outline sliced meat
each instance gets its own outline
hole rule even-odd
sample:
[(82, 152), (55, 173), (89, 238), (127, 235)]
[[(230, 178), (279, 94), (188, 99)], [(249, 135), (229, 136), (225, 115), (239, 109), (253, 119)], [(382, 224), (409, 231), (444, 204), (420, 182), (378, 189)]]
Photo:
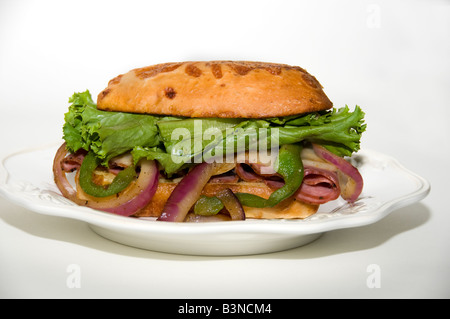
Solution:
[(256, 173), (255, 172), (252, 168), (252, 167), (244, 163), (237, 163), (236, 165), (236, 169), (235, 169), (238, 176), (243, 180), (247, 182), (251, 182), (262, 181), (263, 179), (261, 176)]
[(210, 180), (209, 179), (209, 183), (237, 183), (239, 179), (239, 177), (233, 170), (219, 175), (212, 176)]
[[(337, 199), (340, 195), (341, 190), (340, 189), (338, 177), (336, 173), (331, 171), (312, 167), (304, 167), (304, 177), (301, 185), (295, 196), (297, 200), (310, 204), (321, 204)], [(267, 179), (264, 181), (270, 188), (276, 189), (280, 188), (284, 185), (283, 181)]]
[(309, 204), (322, 204), (337, 199), (340, 195), (341, 191), (340, 189), (338, 177), (336, 173), (326, 170), (307, 167), (309, 168), (305, 168), (305, 173), (303, 181), (296, 195), (296, 199)]
[(71, 153), (67, 156), (61, 160), (61, 167), (64, 172), (72, 172), (78, 169), (83, 161), (85, 156), (87, 153), (85, 150), (81, 149), (75, 153)]

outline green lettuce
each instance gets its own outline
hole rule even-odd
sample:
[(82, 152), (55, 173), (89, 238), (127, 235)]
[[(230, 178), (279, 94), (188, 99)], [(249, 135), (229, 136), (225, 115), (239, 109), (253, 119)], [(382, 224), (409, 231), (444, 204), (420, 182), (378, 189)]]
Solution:
[[(267, 147), (271, 148), (272, 132), (277, 132), (279, 145), (299, 143), (304, 141), (318, 143), (339, 156), (350, 156), (359, 150), (361, 135), (365, 130), (364, 113), (358, 105), (352, 113), (347, 106), (337, 110), (315, 112), (301, 115), (263, 119), (222, 119), (212, 118), (194, 119), (115, 112), (97, 110), (89, 91), (75, 93), (69, 100), (69, 110), (65, 115), (65, 123), (63, 127), (63, 137), (70, 152), (82, 149), (93, 152), (105, 166), (111, 158), (130, 151), (136, 164), (141, 158), (156, 160), (169, 177), (187, 165), (205, 160), (205, 153), (212, 157), (217, 152), (224, 155), (228, 151), (234, 152), (237, 145), (246, 145), (247, 150), (252, 143), (266, 139)], [(208, 136), (208, 132), (215, 133)]]
[(63, 127), (63, 137), (69, 150), (74, 152), (82, 148), (88, 151), (92, 150), (105, 166), (110, 159), (114, 157), (129, 151), (136, 146), (149, 147), (154, 147), (159, 145), (161, 141), (156, 124), (159, 119), (158, 117), (147, 115), (105, 111), (97, 110), (96, 106), (93, 102), (89, 90), (82, 93), (75, 93), (69, 100), (70, 105), (69, 110), (65, 115), (65, 123)]

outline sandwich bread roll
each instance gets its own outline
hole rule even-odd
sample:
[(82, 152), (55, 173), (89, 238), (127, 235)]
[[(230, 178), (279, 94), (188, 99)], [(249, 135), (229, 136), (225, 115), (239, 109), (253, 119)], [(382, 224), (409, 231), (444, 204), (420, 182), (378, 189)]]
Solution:
[(98, 94), (97, 107), (102, 110), (200, 118), (256, 118), (279, 117), (318, 111), (332, 108), (332, 103), (325, 94), (316, 78), (300, 67), (281, 64), (241, 61), (210, 61), (208, 62), (192, 62), (166, 63), (135, 69), (116, 77), (110, 81), (107, 88)]
[[(330, 109), (332, 105), (316, 78), (300, 67), (282, 64), (242, 61), (191, 61), (189, 62), (165, 63), (131, 70), (110, 80), (107, 87), (98, 95), (97, 106), (99, 110), (198, 118), (260, 118), (281, 117)], [(303, 203), (296, 199), (270, 208), (260, 208), (244, 207), (247, 218), (304, 218), (315, 213), (319, 206)], [(234, 192), (243, 192), (268, 198), (273, 190), (263, 183), (251, 183), (243, 181), (237, 183), (229, 184), (208, 183), (203, 190), (203, 195), (212, 196), (222, 189), (229, 188)], [(173, 182), (160, 181), (156, 192), (150, 203), (134, 216), (143, 217), (159, 217), (168, 198), (177, 184)]]

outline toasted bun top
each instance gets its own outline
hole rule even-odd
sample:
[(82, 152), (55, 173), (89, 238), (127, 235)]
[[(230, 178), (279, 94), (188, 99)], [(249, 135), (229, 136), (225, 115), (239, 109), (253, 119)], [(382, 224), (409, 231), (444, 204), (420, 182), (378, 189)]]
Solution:
[(281, 117), (328, 109), (332, 107), (332, 103), (324, 93), (321, 85), (316, 78), (300, 67), (281, 64), (243, 61), (198, 61), (192, 62), (166, 63), (135, 69), (116, 77), (109, 82), (108, 87), (98, 95), (97, 107), (102, 110), (190, 117), (248, 118)]

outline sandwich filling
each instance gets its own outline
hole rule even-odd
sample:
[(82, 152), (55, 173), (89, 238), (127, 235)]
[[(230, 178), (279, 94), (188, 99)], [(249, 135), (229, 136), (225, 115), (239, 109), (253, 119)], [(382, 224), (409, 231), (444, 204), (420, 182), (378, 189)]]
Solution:
[[(58, 151), (54, 161), (55, 181), (64, 196), (78, 204), (125, 216), (139, 216), (153, 200), (166, 194), (163, 205), (151, 215), (163, 221), (193, 221), (242, 220), (246, 218), (246, 213), (259, 208), (269, 209), (289, 205), (295, 202), (316, 206), (341, 197), (353, 203), (361, 193), (363, 182), (358, 170), (345, 159), (360, 149), (360, 138), (366, 127), (363, 110), (357, 105), (353, 111), (346, 107), (283, 117), (253, 119), (247, 118), (192, 118), (98, 110), (88, 91), (74, 94), (69, 100), (70, 106), (65, 116), (63, 135), (65, 142)], [(68, 181), (66, 175), (73, 172), (75, 176), (74, 187)]]

